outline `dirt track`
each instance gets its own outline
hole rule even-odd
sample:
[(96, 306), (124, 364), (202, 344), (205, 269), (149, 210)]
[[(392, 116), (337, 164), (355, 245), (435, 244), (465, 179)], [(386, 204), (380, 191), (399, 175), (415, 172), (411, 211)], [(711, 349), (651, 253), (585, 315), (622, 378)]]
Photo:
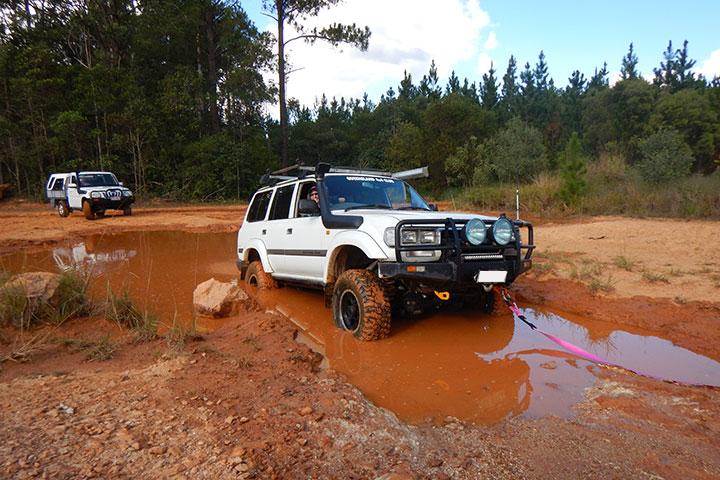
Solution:
[[(715, 388), (678, 386), (607, 368), (579, 405), (573, 420), (514, 418), (492, 426), (474, 426), (450, 418), (442, 425), (408, 425), (369, 402), (337, 372), (319, 369), (319, 356), (294, 340), (295, 327), (280, 316), (254, 306), (202, 340), (171, 349), (164, 340), (137, 345), (114, 326), (100, 319), (75, 321), (63, 326), (57, 337), (82, 337), (105, 331), (125, 343), (112, 360), (92, 363), (58, 343), (50, 343), (28, 362), (0, 364), (0, 436), (0, 476), (13, 479), (31, 476), (70, 477), (303, 478), (375, 478), (395, 472), (395, 478), (714, 478), (720, 477), (720, 392)], [(719, 253), (708, 248), (720, 231), (720, 223), (614, 219), (594, 219), (576, 223), (542, 224), (537, 227), (538, 268), (512, 289), (520, 301), (579, 314), (594, 319), (641, 327), (716, 360), (720, 359), (720, 304)], [(49, 244), (67, 235), (78, 236), (106, 232), (165, 229), (232, 231), (238, 226), (244, 207), (186, 207), (138, 209), (133, 217), (112, 217), (89, 223), (77, 214), (63, 220), (41, 205), (0, 206), (0, 250), (5, 252)], [(12, 332), (0, 331), (0, 352), (13, 348)], [(640, 298), (626, 298), (633, 293), (647, 295)], [(588, 288), (601, 286), (595, 295)]]

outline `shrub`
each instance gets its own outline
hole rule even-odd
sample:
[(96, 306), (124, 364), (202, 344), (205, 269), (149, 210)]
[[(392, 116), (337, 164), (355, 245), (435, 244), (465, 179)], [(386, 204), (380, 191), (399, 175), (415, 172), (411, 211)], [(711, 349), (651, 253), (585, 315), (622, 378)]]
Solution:
[(136, 336), (136, 341), (147, 341), (155, 339), (157, 336), (158, 321), (156, 316), (146, 311), (142, 312), (139, 310), (129, 297), (127, 290), (123, 291), (122, 295), (117, 295), (108, 287), (108, 297), (106, 305), (106, 317), (117, 324), (134, 331)]
[(640, 143), (641, 159), (636, 166), (646, 181), (653, 184), (665, 183), (672, 180), (689, 176), (694, 160), (691, 149), (676, 130), (666, 129), (657, 132)]
[(508, 125), (487, 143), (487, 153), (495, 175), (500, 182), (526, 182), (536, 177), (548, 168), (548, 160), (541, 132), (517, 118), (508, 121)]
[(561, 198), (569, 205), (574, 204), (581, 195), (585, 193), (587, 187), (585, 179), (586, 169), (586, 163), (585, 159), (582, 155), (579, 136), (574, 132), (568, 141), (562, 156), (560, 167), (561, 185), (559, 193)]

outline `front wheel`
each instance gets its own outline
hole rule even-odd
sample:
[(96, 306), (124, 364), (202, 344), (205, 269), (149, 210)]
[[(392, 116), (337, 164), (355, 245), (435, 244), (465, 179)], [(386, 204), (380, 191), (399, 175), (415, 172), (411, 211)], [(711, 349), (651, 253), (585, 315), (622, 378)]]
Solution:
[(68, 205), (66, 201), (65, 200), (61, 200), (56, 204), (56, 208), (59, 215), (59, 216), (64, 218), (69, 216), (70, 213)]
[(89, 220), (94, 220), (95, 218), (95, 214), (93, 211), (89, 201), (84, 201), (82, 207), (83, 213), (86, 219)]
[(350, 332), (357, 338), (364, 341), (375, 341), (386, 337), (390, 334), (391, 320), (391, 304), (386, 298), (382, 283), (378, 277), (368, 270), (352, 269), (342, 273), (335, 284), (332, 300), (333, 317), (337, 326)]

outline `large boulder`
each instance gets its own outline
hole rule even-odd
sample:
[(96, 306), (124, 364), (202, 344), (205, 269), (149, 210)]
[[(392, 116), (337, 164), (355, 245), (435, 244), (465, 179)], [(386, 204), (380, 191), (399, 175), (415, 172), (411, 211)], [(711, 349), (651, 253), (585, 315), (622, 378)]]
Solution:
[(2, 287), (3, 291), (11, 291), (20, 290), (24, 292), (26, 298), (31, 302), (35, 304), (56, 304), (56, 294), (60, 281), (60, 275), (55, 273), (45, 272), (29, 272), (12, 276)]
[(202, 315), (216, 318), (225, 317), (236, 313), (240, 304), (248, 299), (247, 294), (234, 283), (224, 283), (211, 278), (197, 286), (193, 294), (193, 303), (196, 313)]

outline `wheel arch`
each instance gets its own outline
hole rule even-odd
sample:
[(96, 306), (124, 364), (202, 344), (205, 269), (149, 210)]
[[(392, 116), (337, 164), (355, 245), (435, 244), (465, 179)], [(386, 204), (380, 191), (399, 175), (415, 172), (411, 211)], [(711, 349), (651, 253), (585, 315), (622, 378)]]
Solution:
[(271, 268), (267, 254), (267, 250), (263, 242), (259, 240), (251, 240), (243, 250), (242, 256), (242, 260), (248, 264), (255, 260), (260, 260), (265, 271), (269, 273), (273, 272), (272, 268)]
[(368, 234), (361, 232), (344, 232), (336, 237), (327, 254), (327, 261), (324, 274), (324, 281), (326, 285), (330, 285), (334, 283), (342, 272), (351, 268), (365, 268), (371, 264), (374, 260), (387, 258), (387, 256), (375, 241)]

